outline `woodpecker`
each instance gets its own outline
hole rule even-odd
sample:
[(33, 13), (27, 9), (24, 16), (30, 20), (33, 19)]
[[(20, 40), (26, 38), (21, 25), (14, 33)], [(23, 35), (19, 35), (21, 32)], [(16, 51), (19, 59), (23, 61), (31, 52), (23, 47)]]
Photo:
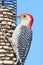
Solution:
[(32, 25), (34, 21), (33, 16), (30, 14), (21, 14), (20, 16), (16, 16), (20, 18), (21, 22), (16, 28), (14, 31), (12, 35), (12, 40), (11, 38), (12, 44), (13, 49), (16, 54), (17, 58), (17, 65), (24, 65), (24, 63), (28, 54), (30, 47), (32, 39)]
[(13, 32), (12, 37), (11, 39), (8, 38), (5, 33), (5, 30), (0, 30), (3, 32), (5, 39), (6, 39), (11, 43), (14, 53), (16, 53), (17, 61), (17, 65), (24, 65), (24, 63), (28, 54), (30, 47), (32, 39), (32, 25), (34, 21), (33, 16), (30, 14), (22, 14), (19, 16), (15, 16), (18, 17), (19, 17), (21, 21), (21, 23), (17, 26)]

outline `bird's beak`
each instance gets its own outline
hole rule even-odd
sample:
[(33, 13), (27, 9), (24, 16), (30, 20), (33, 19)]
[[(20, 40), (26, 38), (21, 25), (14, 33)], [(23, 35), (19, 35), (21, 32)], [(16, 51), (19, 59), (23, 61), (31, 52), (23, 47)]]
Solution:
[(14, 15), (16, 18), (20, 18), (20, 16)]
[(20, 18), (20, 16), (16, 16), (16, 18)]

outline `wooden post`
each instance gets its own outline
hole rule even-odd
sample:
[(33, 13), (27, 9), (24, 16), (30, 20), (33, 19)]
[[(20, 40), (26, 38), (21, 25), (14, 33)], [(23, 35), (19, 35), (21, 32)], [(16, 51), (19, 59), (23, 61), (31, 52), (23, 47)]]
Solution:
[[(0, 6), (0, 30), (2, 29), (6, 29), (5, 33), (9, 39), (13, 37), (12, 36), (14, 30), (16, 26), (16, 17), (13, 16), (17, 14), (16, 10), (13, 10), (15, 9), (11, 6), (6, 6), (8, 7), (2, 6)], [(8, 43), (10, 42), (6, 39), (7, 40), (4, 40), (4, 36), (2, 32), (0, 31), (0, 65), (16, 65), (16, 54), (15, 54), (11, 45), (11, 43)]]

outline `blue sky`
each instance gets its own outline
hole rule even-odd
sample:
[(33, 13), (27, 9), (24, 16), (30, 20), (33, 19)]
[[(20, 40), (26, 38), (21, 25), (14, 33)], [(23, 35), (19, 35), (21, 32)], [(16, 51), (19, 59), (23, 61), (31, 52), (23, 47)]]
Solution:
[[(29, 13), (33, 15), (34, 19), (34, 23), (32, 28), (33, 32), (33, 37), (31, 47), (29, 53), (25, 62), (25, 65), (43, 65), (43, 0), (17, 0), (17, 15), (19, 15), (23, 13)], [(17, 21), (17, 24), (21, 23), (20, 22), (19, 18)]]

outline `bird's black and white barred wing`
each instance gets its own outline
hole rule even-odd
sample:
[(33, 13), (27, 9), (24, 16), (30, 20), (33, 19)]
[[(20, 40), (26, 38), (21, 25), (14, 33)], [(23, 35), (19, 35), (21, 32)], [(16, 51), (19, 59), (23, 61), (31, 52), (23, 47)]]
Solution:
[(27, 26), (23, 26), (22, 25), (21, 30), (18, 41), (18, 51), (20, 55), (20, 57), (22, 61), (23, 62), (24, 62), (26, 58), (29, 51), (32, 38), (32, 30), (31, 29), (26, 27)]

